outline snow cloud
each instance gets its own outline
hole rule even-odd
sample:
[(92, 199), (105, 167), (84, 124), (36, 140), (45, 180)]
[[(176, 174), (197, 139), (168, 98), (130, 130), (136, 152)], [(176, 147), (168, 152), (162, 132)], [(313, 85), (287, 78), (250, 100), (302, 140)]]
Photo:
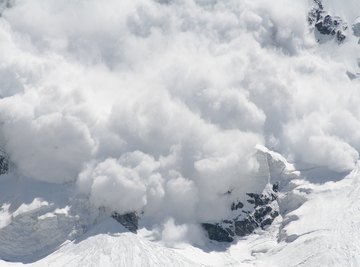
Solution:
[(225, 218), (230, 204), (237, 196), (224, 196), (227, 191), (238, 187), (239, 195), (262, 190), (252, 176), (259, 169), (255, 156), (255, 145), (261, 144), (276, 150), (295, 161), (326, 167), (338, 172), (351, 170), (359, 158), (360, 138), (359, 80), (350, 80), (346, 72), (358, 72), (357, 59), (352, 56), (360, 51), (356, 38), (349, 37), (342, 46), (331, 42), (321, 45), (317, 44), (306, 23), (307, 1), (263, 0), (226, 1), (180, 0), (159, 1), (151, 0), (100, 1), (96, 0), (63, 1), (55, 0), (17, 0), (0, 16), (0, 141), (21, 175), (52, 183), (75, 182), (82, 193), (87, 194), (94, 205), (122, 212), (139, 211), (152, 223), (167, 222), (163, 233), (168, 241), (184, 238), (173, 234), (173, 230), (188, 224)]

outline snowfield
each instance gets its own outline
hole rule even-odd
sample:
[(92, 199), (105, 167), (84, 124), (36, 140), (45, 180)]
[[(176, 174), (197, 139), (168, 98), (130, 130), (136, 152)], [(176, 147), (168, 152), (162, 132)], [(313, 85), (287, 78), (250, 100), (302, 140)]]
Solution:
[[(360, 224), (359, 211), (360, 169), (357, 168), (340, 182), (330, 182), (323, 185), (316, 185), (299, 180), (295, 190), (302, 194), (306, 200), (300, 208), (286, 214), (282, 221), (278, 221), (265, 232), (258, 233), (240, 240), (228, 247), (223, 244), (210, 244), (206, 247), (198, 248), (183, 244), (176, 248), (169, 248), (149, 240), (144, 236), (129, 233), (118, 223), (111, 219), (105, 220), (95, 226), (84, 235), (72, 242), (64, 242), (56, 251), (35, 263), (28, 265), (35, 266), (265, 266), (359, 266), (360, 256), (359, 228)], [(23, 264), (10, 263), (1, 261), (0, 266), (23, 266)], [(21, 244), (14, 241), (14, 248)]]
[[(36, 201), (26, 206), (22, 205), (13, 213), (13, 218), (9, 220), (8, 212), (3, 207), (0, 221), (13, 220), (6, 226), (2, 226), (0, 238), (0, 252), (3, 258), (7, 260), (29, 262), (24, 264), (0, 261), (0, 266), (145, 266), (293, 266), (355, 266), (359, 264), (360, 243), (358, 241), (360, 218), (356, 215), (359, 211), (360, 166), (357, 166), (348, 176), (343, 179), (322, 184), (314, 184), (300, 178), (291, 180), (287, 187), (288, 191), (283, 192), (279, 200), (282, 217), (277, 219), (266, 231), (258, 231), (254, 234), (228, 245), (223, 243), (211, 242), (196, 247), (182, 242), (169, 247), (161, 241), (154, 240), (154, 236), (147, 229), (141, 229), (138, 234), (131, 233), (115, 220), (101, 216), (82, 234), (78, 232), (77, 237), (70, 241), (69, 236), (70, 228), (78, 225), (80, 220), (74, 220), (63, 210), (65, 218), (61, 221), (61, 210), (56, 210), (47, 202)], [(290, 171), (294, 166), (285, 162), (283, 158), (277, 154), (260, 147), (263, 152), (272, 153), (274, 159), (284, 163)], [(10, 184), (1, 183), (1, 188), (13, 189)], [(263, 171), (263, 175), (269, 175), (271, 170)], [(18, 181), (17, 188), (24, 187)], [(49, 218), (56, 218), (57, 222), (49, 220)], [(36, 226), (41, 233), (35, 231)], [(14, 182), (13, 176), (9, 181)], [(39, 183), (35, 188), (40, 189)], [(25, 179), (22, 183), (29, 183)]]

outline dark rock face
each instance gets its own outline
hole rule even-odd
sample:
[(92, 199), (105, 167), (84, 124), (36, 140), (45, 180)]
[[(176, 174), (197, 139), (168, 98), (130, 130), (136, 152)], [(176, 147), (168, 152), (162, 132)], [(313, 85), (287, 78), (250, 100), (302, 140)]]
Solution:
[(139, 219), (136, 213), (134, 212), (124, 214), (120, 214), (116, 212), (113, 212), (111, 216), (113, 218), (121, 224), (130, 231), (134, 233), (136, 233), (138, 228), (138, 219)]
[(313, 0), (316, 6), (312, 8), (308, 14), (308, 21), (311, 26), (315, 27), (318, 32), (323, 35), (333, 36), (340, 44), (346, 39), (345, 31), (347, 30), (347, 25), (341, 18), (336, 16), (332, 16), (325, 11), (321, 0)]
[(244, 204), (243, 203), (239, 201), (239, 202), (236, 203), (232, 203), (231, 208), (232, 211), (240, 209), (244, 207)]
[(0, 175), (7, 173), (9, 169), (9, 161), (8, 157), (5, 153), (0, 150)]
[(244, 208), (244, 204), (238, 201), (232, 204), (230, 208), (232, 212), (241, 211), (242, 214), (236, 216), (232, 219), (228, 219), (217, 223), (203, 223), (202, 226), (207, 233), (210, 240), (214, 240), (220, 242), (232, 242), (236, 236), (241, 237), (251, 234), (257, 229), (264, 229), (269, 225), (271, 225), (274, 220), (279, 214), (278, 207), (275, 203), (276, 203), (278, 188), (278, 184), (274, 184), (270, 190), (263, 194), (247, 193), (248, 198), (247, 202), (253, 205), (253, 209), (251, 211), (241, 210)]
[(234, 233), (229, 229), (231, 228), (225, 228), (225, 230), (221, 224), (217, 224), (203, 223), (202, 226), (208, 234), (209, 238), (209, 239), (218, 241), (219, 242), (231, 242), (235, 239), (233, 239)]
[(274, 194), (269, 195), (271, 196), (267, 196), (262, 194), (258, 194), (248, 193), (247, 195), (251, 198), (247, 200), (248, 202), (249, 203), (254, 205), (255, 207), (256, 208), (260, 206), (264, 206), (268, 204), (272, 201), (276, 199), (276, 195)]
[(235, 232), (237, 236), (245, 236), (250, 234), (254, 232), (254, 230), (258, 228), (259, 225), (258, 224), (255, 220), (253, 216), (249, 216), (249, 217), (241, 221), (236, 221), (235, 219)]

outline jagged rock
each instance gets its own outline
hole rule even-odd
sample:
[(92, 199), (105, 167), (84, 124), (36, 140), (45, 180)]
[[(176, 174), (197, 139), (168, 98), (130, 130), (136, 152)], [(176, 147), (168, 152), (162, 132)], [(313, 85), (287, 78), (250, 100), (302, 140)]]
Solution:
[(244, 207), (244, 204), (243, 203), (239, 201), (239, 202), (236, 203), (232, 203), (231, 208), (232, 211), (240, 209)]
[(272, 189), (276, 194), (279, 190), (279, 183), (274, 183), (272, 187)]
[[(223, 240), (227, 239), (245, 236), (251, 234), (258, 229), (266, 229), (280, 214), (279, 202), (284, 201), (284, 198), (277, 199), (281, 190), (288, 190), (289, 182), (294, 179), (298, 179), (300, 174), (293, 165), (288, 163), (280, 154), (273, 152), (262, 146), (257, 146), (257, 159), (259, 163), (259, 176), (262, 180), (265, 176), (267, 181), (271, 181), (271, 184), (264, 182), (264, 190), (260, 193), (249, 192), (243, 202), (237, 200), (229, 204), (230, 216), (221, 221), (207, 223), (203, 225), (204, 230), (208, 233), (209, 239), (225, 242), (230, 242)], [(221, 196), (226, 197), (231, 197), (237, 190), (231, 189)], [(229, 238), (221, 238), (222, 234)], [(205, 225), (212, 225), (211, 229)]]
[(121, 224), (130, 231), (134, 233), (136, 233), (138, 228), (138, 219), (139, 219), (136, 213), (134, 212), (124, 214), (120, 214), (116, 212), (113, 212), (111, 216), (113, 218)]
[(337, 31), (336, 35), (336, 39), (339, 40), (337, 41), (341, 43), (342, 42), (346, 39), (346, 35), (344, 34), (342, 33), (344, 32), (338, 31)]
[(272, 209), (270, 206), (262, 206), (264, 207), (260, 207), (260, 208), (255, 210), (254, 215), (254, 216), (257, 221), (261, 221), (265, 216), (271, 213)]
[(313, 0), (317, 7), (313, 7), (308, 14), (308, 21), (311, 26), (315, 27), (317, 31), (321, 34), (335, 37), (338, 42), (341, 43), (346, 39), (345, 31), (347, 30), (347, 25), (340, 17), (336, 16), (332, 16), (325, 11), (321, 1), (319, 0)]
[(252, 216), (249, 216), (249, 217), (241, 221), (235, 221), (235, 232), (237, 236), (245, 236), (250, 234), (254, 232), (254, 230), (258, 228), (259, 226)]
[(203, 223), (202, 226), (208, 234), (209, 239), (214, 240), (220, 242), (231, 242), (234, 240), (232, 236), (234, 236), (234, 235), (230, 229), (226, 230), (219, 224), (217, 224)]
[(256, 205), (255, 206), (255, 208), (259, 206), (263, 206), (269, 204), (272, 200), (271, 198), (262, 194), (258, 194), (248, 193), (247, 195), (251, 198), (247, 200), (248, 203)]
[[(228, 219), (217, 223), (203, 223), (202, 226), (208, 235), (209, 239), (221, 242), (232, 242), (235, 236), (242, 237), (253, 233), (256, 229), (260, 228), (264, 229), (266, 226), (271, 225), (275, 218), (279, 215), (278, 206), (273, 203), (276, 202), (277, 194), (279, 185), (276, 183), (270, 187), (262, 194), (249, 193), (246, 195), (250, 198), (246, 201), (254, 206), (252, 211), (242, 210), (242, 214), (236, 216), (232, 219)], [(230, 208), (233, 213), (235, 213), (244, 208), (243, 202), (238, 201), (232, 204)]]
[(9, 161), (8, 157), (4, 152), (0, 150), (0, 175), (7, 173), (9, 169)]
[(260, 228), (264, 228), (266, 226), (271, 225), (274, 219), (272, 218), (268, 218), (266, 219), (263, 221), (262, 221), (260, 226), (262, 227)]

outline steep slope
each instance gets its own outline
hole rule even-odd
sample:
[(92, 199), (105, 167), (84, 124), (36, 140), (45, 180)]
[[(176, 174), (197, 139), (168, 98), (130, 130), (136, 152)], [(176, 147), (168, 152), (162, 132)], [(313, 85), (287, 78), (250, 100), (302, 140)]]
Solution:
[(360, 218), (359, 214), (360, 208), (360, 170), (358, 165), (354, 171), (344, 179), (338, 182), (330, 182), (323, 185), (316, 185), (305, 183), (299, 185), (298, 190), (302, 191), (307, 200), (300, 208), (286, 215), (280, 229), (279, 238), (279, 242), (275, 248), (271, 249), (265, 254), (260, 256), (258, 259), (263, 262), (263, 266), (355, 266), (359, 266), (360, 262), (360, 233), (359, 229), (360, 223)]
[[(34, 266), (69, 266), (73, 267), (82, 266), (151, 266), (195, 266), (195, 263), (178, 254), (174, 251), (168, 248), (159, 245), (137, 236), (131, 233), (126, 233), (126, 229), (112, 219), (107, 219), (94, 227), (85, 235), (73, 242), (64, 243), (57, 251), (40, 260), (29, 265)], [(13, 264), (0, 261), (0, 266), (24, 266), (21, 264)]]
[[(174, 249), (161, 242), (153, 240), (153, 233), (141, 229), (138, 235), (129, 232), (114, 219), (101, 217), (91, 225), (83, 223), (87, 233), (76, 232), (71, 241), (67, 227), (71, 229), (79, 223), (79, 219), (74, 221), (69, 213), (53, 212), (48, 211), (54, 208), (43, 202), (34, 202), (25, 207), (19, 208), (7, 219), (4, 208), (1, 215), (1, 223), (9, 222), (1, 227), (0, 246), (3, 259), (14, 261), (28, 261), (31, 266), (111, 266), (170, 266), (272, 266), (276, 267), (303, 266), (355, 266), (359, 265), (360, 245), (360, 222), (359, 211), (360, 169), (359, 165), (345, 178), (339, 181), (322, 184), (312, 184), (294, 172), (292, 165), (288, 163), (278, 154), (262, 148), (267, 164), (262, 166), (262, 175), (278, 178), (280, 173), (286, 174), (286, 169), (295, 175), (290, 179), (285, 175), (281, 181), (278, 202), (280, 215), (267, 230), (258, 229), (250, 236), (238, 239), (229, 245), (212, 242), (195, 247), (185, 244), (178, 244)], [(39, 190), (39, 184), (25, 180), (28, 190), (33, 186)], [(19, 264), (0, 261), (0, 266), (23, 266)], [(2, 188), (12, 189), (10, 185), (5, 183), (3, 178)], [(47, 216), (39, 216), (45, 207)], [(57, 218), (58, 226), (53, 222), (50, 218)], [(39, 228), (35, 232), (27, 227)], [(27, 215), (33, 222), (25, 220)], [(12, 256), (3, 254), (12, 252)], [(19, 236), (14, 239), (16, 231)], [(5, 196), (5, 189), (1, 195)], [(54, 252), (46, 256), (50, 251)], [(32, 252), (32, 258), (28, 257)]]

